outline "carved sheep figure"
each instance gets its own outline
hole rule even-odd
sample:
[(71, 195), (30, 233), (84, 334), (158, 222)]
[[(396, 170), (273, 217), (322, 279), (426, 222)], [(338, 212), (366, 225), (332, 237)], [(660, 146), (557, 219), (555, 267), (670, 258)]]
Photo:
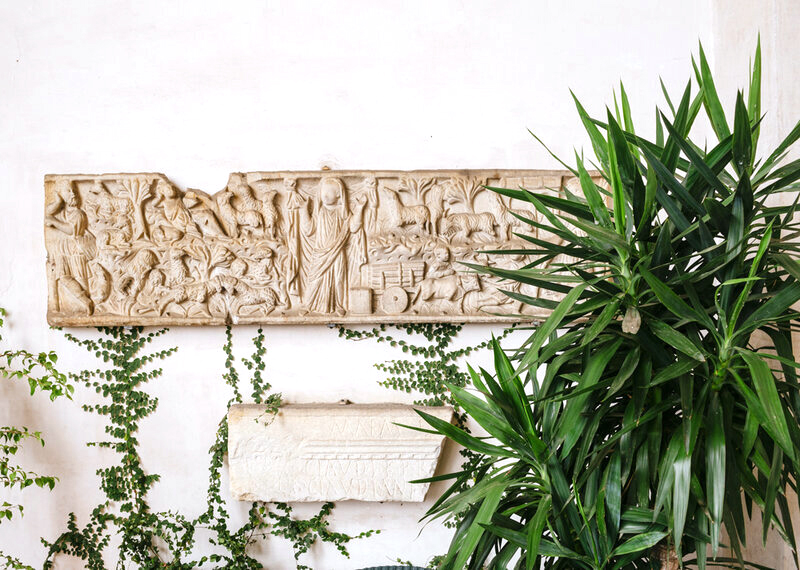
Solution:
[(406, 206), (402, 202), (397, 191), (387, 188), (386, 190), (391, 206), (389, 210), (391, 224), (396, 227), (412, 226), (416, 226), (422, 231), (430, 232), (430, 213), (427, 207), (423, 205)]
[(456, 213), (450, 214), (443, 219), (443, 234), (448, 237), (460, 236), (464, 238), (468, 238), (474, 233), (483, 233), (493, 237), (496, 236), (495, 230), (496, 222), (494, 215), (487, 212), (481, 213)]

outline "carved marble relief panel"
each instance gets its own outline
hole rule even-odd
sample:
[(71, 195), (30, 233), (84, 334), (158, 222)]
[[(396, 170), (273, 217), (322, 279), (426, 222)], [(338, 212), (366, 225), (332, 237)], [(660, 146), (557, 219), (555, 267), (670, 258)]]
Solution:
[[(45, 176), (45, 239), (48, 255), (48, 322), (63, 326), (270, 323), (477, 322), (514, 320), (510, 315), (535, 315), (534, 311), (500, 292), (493, 280), (467, 271), (458, 262), (520, 267), (528, 261), (523, 255), (487, 256), (482, 250), (517, 248), (524, 243), (513, 232), (532, 232), (512, 213), (537, 218), (530, 204), (511, 201), (485, 189), (484, 185), (557, 192), (578, 181), (561, 171), (479, 171), (344, 171), (232, 173), (225, 188), (213, 195), (194, 189), (181, 190), (161, 173)], [(535, 288), (506, 283), (501, 286), (537, 296)]]
[[(357, 500), (368, 501), (423, 501), (430, 484), (413, 484), (408, 482), (433, 476), (444, 442), (444, 436), (411, 430), (395, 424), (429, 428), (411, 406), (395, 404), (321, 404), (283, 405), (275, 417), (267, 412), (265, 406), (253, 404), (231, 405), (228, 417), (228, 453), (231, 494), (237, 500), (279, 502)], [(420, 407), (424, 411), (445, 421), (452, 421), (453, 409), (448, 407)]]

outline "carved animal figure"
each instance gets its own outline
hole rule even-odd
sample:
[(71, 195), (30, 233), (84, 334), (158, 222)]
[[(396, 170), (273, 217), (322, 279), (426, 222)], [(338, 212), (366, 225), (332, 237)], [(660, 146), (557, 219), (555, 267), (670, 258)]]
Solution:
[(230, 299), (230, 314), (234, 316), (248, 316), (258, 312), (268, 315), (274, 310), (279, 303), (279, 298), (277, 293), (269, 287), (254, 287), (233, 276), (227, 275), (216, 278), (219, 284), (220, 289), (226, 292)]
[(256, 233), (263, 228), (263, 220), (261, 214), (255, 209), (245, 209), (241, 211), (234, 206), (233, 201), (236, 196), (232, 191), (227, 189), (217, 194), (217, 204), (220, 212), (220, 216), (225, 224), (227, 233), (231, 237), (239, 237), (240, 234), (249, 235)]
[(154, 252), (148, 249), (143, 249), (136, 252), (124, 266), (124, 270), (117, 280), (117, 289), (121, 291), (126, 291), (128, 296), (135, 297), (139, 293), (145, 280), (150, 272), (158, 263), (158, 257)]
[(389, 220), (392, 225), (399, 228), (407, 226), (415, 226), (424, 232), (430, 232), (430, 213), (427, 207), (423, 205), (406, 206), (402, 202), (397, 191), (388, 188), (386, 189), (390, 204), (389, 213)]
[(450, 238), (458, 236), (467, 239), (474, 233), (483, 233), (493, 237), (496, 236), (495, 229), (496, 223), (495, 216), (487, 211), (480, 213), (454, 213), (450, 214), (443, 219), (443, 234)]
[(276, 206), (275, 199), (277, 195), (276, 191), (272, 190), (267, 193), (262, 202), (262, 206), (261, 211), (265, 229), (271, 239), (275, 239), (279, 225), (280, 220), (278, 207)]
[(173, 286), (182, 285), (187, 280), (189, 273), (188, 268), (184, 260), (186, 256), (185, 252), (179, 249), (172, 249), (169, 253), (169, 259), (168, 263), (169, 271), (168, 285)]
[(445, 209), (444, 202), (444, 192), (440, 187), (436, 186), (431, 194), (431, 198), (428, 202), (427, 206), (429, 210), (431, 232), (436, 235), (441, 234), (441, 221), (443, 217)]
[(427, 278), (421, 281), (418, 293), (415, 297), (414, 301), (422, 301), (426, 302), (435, 299), (441, 299), (451, 301), (455, 300), (459, 292), (460, 280), (458, 274), (453, 274), (436, 278)]
[(513, 209), (498, 195), (493, 195), (494, 199), (490, 207), (490, 211), (495, 217), (498, 223), (500, 237), (510, 240), (514, 231), (520, 231), (529, 233), (535, 229), (515, 216), (515, 214), (531, 219), (535, 219), (536, 214), (530, 210)]
[(161, 305), (158, 308), (158, 314), (172, 314), (185, 317), (210, 316), (207, 305), (208, 297), (217, 291), (213, 283), (184, 283), (171, 288), (161, 301)]

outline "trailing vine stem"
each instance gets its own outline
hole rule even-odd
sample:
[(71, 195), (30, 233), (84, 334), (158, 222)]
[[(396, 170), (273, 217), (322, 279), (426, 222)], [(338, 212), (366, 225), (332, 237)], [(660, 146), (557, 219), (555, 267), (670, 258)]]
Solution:
[[(31, 397), (38, 391), (48, 393), (51, 401), (63, 396), (71, 398), (74, 388), (68, 381), (67, 377), (56, 368), (57, 356), (54, 351), (45, 351), (34, 353), (24, 349), (5, 349), (0, 354), (0, 376), (7, 379), (24, 381), (29, 385)], [(26, 442), (34, 441), (44, 446), (45, 442), (40, 431), (31, 431), (27, 426), (0, 426), (0, 488), (22, 490), (33, 485), (52, 490), (58, 480), (57, 477), (38, 474), (12, 462), (12, 458), (16, 455)], [(24, 515), (23, 505), (0, 499), (0, 522)], [(24, 569), (32, 568), (19, 559), (0, 550), (0, 564), (3, 568)], [(6, 310), (0, 306), (0, 331), (4, 323)], [(0, 341), (4, 340), (0, 333)]]
[[(136, 435), (141, 421), (156, 411), (158, 400), (142, 390), (142, 385), (162, 375), (162, 369), (147, 370), (148, 365), (174, 354), (176, 347), (139, 356), (141, 350), (168, 329), (145, 333), (141, 327), (127, 328), (99, 328), (100, 339), (80, 339), (68, 333), (66, 337), (109, 365), (104, 368), (85, 370), (71, 375), (72, 379), (101, 395), (104, 403), (83, 405), (83, 410), (109, 418), (105, 430), (109, 440), (87, 444), (112, 450), (120, 456), (118, 464), (97, 470), (106, 499), (93, 509), (85, 526), (79, 528), (76, 515), (70, 512), (66, 530), (52, 542), (41, 540), (49, 548), (44, 568), (51, 568), (57, 554), (73, 555), (85, 561), (89, 570), (106, 570), (104, 555), (116, 534), (117, 567), (190, 569), (202, 567), (260, 569), (264, 566), (247, 551), (252, 545), (271, 536), (290, 540), (298, 570), (311, 570), (298, 561), (317, 540), (333, 544), (342, 555), (349, 556), (346, 545), (352, 540), (369, 536), (379, 531), (366, 531), (354, 536), (330, 531), (327, 518), (335, 505), (326, 502), (316, 515), (306, 520), (293, 519), (291, 506), (278, 502), (272, 512), (267, 503), (253, 502), (248, 510), (246, 522), (237, 528), (231, 528), (230, 517), (221, 486), (228, 441), (227, 407), (244, 401), (241, 377), (233, 353), (233, 336), (230, 327), (226, 328), (224, 381), (233, 391), (211, 447), (206, 508), (195, 519), (174, 511), (152, 512), (147, 501), (147, 494), (161, 476), (145, 472)], [(267, 414), (277, 414), (281, 399), (264, 377), (266, 348), (263, 330), (259, 329), (253, 340), (254, 350), (251, 356), (240, 360), (250, 373), (251, 401), (265, 405)], [(220, 552), (193, 557), (197, 545), (196, 532), (200, 527), (212, 532), (208, 542)]]

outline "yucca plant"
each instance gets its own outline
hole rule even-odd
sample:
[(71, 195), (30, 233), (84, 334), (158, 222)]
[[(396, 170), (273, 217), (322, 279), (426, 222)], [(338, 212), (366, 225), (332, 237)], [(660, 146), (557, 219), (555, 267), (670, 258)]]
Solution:
[[(654, 142), (636, 135), (624, 87), (604, 120), (593, 119), (575, 99), (596, 158), (593, 165), (576, 154), (576, 167), (567, 166), (580, 180), (581, 193), (535, 194), (522, 189), (493, 189), (498, 193), (530, 203), (538, 215), (528, 220), (527, 249), (505, 253), (526, 254), (534, 261), (519, 271), (477, 266), (473, 269), (564, 295), (560, 303), (508, 291), (510, 297), (552, 311), (520, 348), (507, 354), (495, 344), (495, 372), (472, 371), (475, 391), (451, 387), (458, 403), (490, 436), (481, 439), (423, 413), (434, 430), (485, 456), (476, 471), (445, 474), (455, 482), (427, 515), (461, 518), (442, 568), (671, 568), (680, 566), (765, 568), (745, 561), (741, 551), (747, 540), (762, 540), (771, 527), (796, 551), (789, 503), (796, 500), (800, 451), (800, 395), (791, 335), (799, 315), (792, 307), (800, 298), (796, 213), (800, 160), (783, 165), (785, 153), (800, 136), (800, 122), (774, 151), (757, 160), (761, 93), (760, 45), (755, 52), (748, 94), (738, 93), (730, 127), (701, 46), (694, 68), (699, 91), (693, 95), (691, 80), (675, 106), (664, 90), (668, 109), (657, 111)], [(696, 145), (689, 132), (704, 109), (718, 142)], [(746, 536), (746, 522), (756, 511), (761, 513), (764, 536)], [(597, 168), (607, 184), (596, 184), (588, 171)], [(463, 481), (472, 479), (474, 486), (461, 492)]]

